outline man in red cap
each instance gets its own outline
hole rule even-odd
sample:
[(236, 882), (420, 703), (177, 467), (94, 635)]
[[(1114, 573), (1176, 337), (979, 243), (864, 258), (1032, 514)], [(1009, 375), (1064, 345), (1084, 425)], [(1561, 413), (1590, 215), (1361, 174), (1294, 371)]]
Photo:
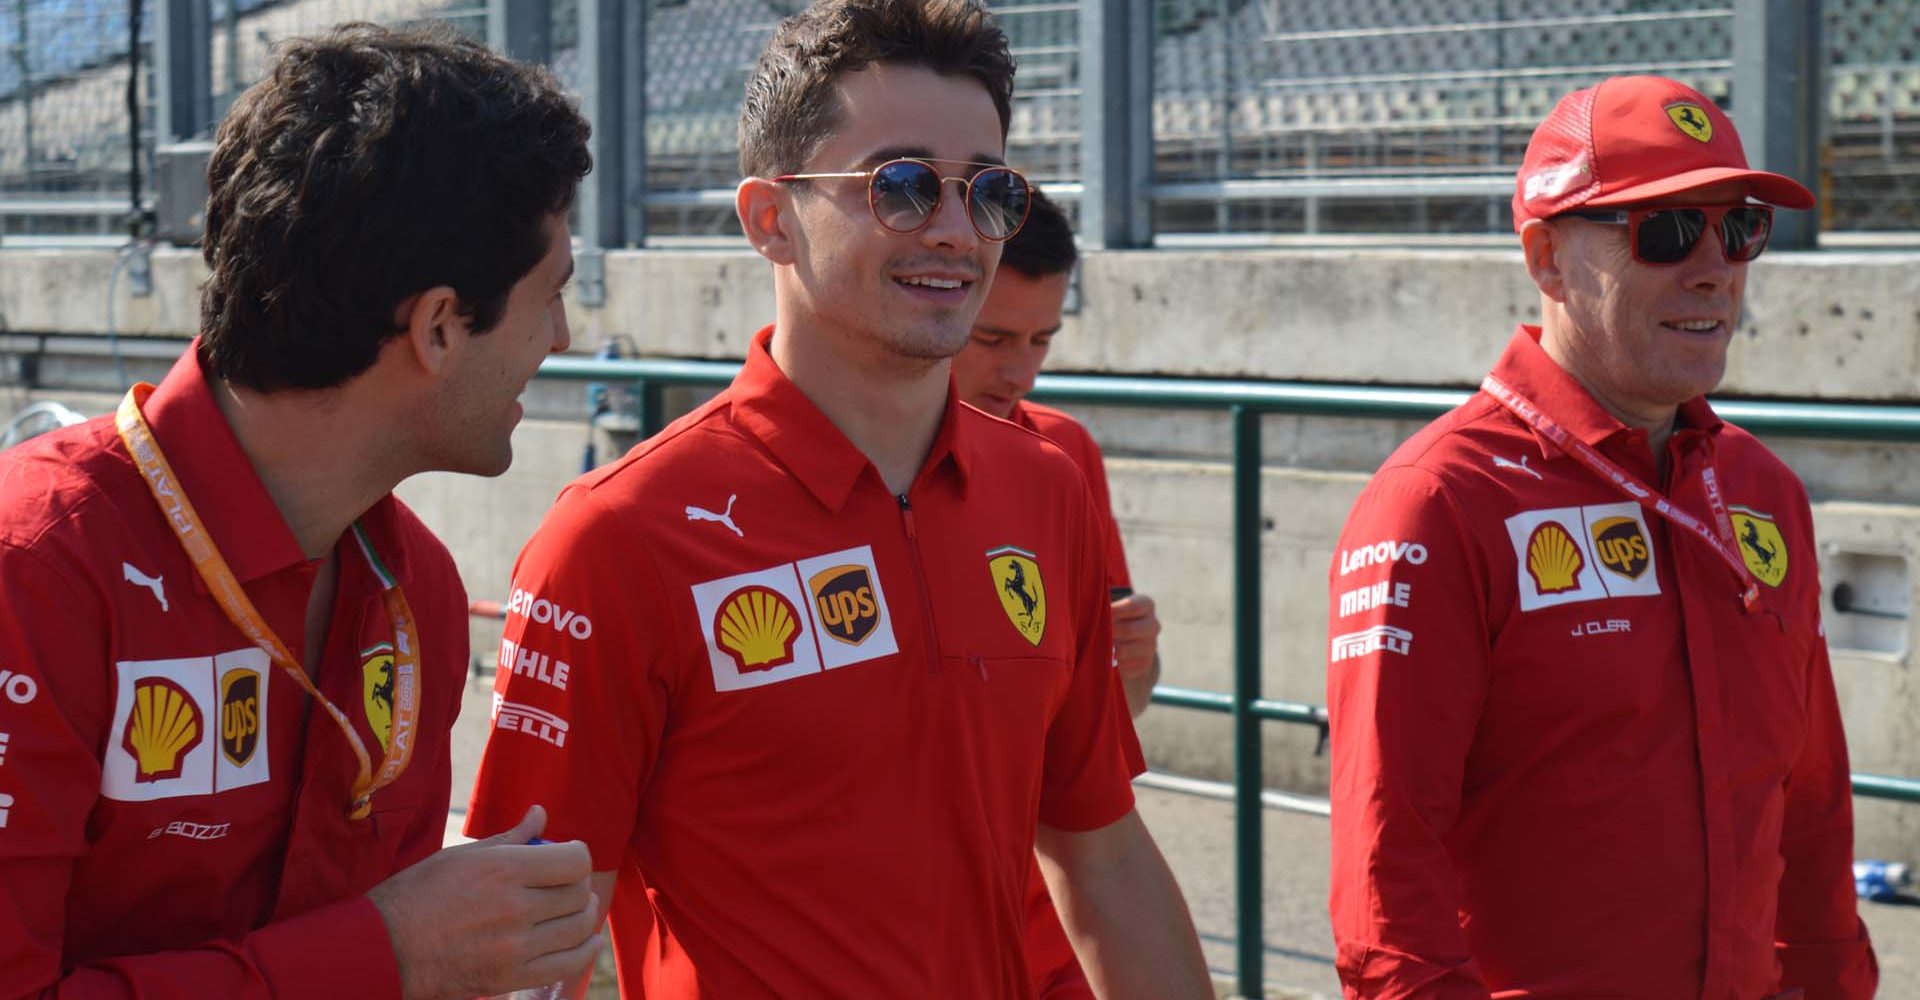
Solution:
[(1766, 245), (1774, 206), (1810, 209), (1814, 197), (1791, 178), (1749, 169), (1733, 125), (1707, 97), (1669, 79), (1627, 76), (1565, 96), (1531, 138), (1513, 206), (1528, 271), (1541, 292), (1541, 325), (1521, 327), (1475, 397), (1420, 432), (1386, 461), (1351, 511), (1332, 569), (1328, 681), (1333, 750), (1331, 907), (1339, 970), (1348, 997), (1867, 998), (1875, 991), (1878, 967), (1852, 898), (1849, 766), (1821, 624), (1816, 552), (1806, 492), (1788, 467), (1747, 433), (1718, 419), (1702, 396), (1721, 380), (1749, 263)]

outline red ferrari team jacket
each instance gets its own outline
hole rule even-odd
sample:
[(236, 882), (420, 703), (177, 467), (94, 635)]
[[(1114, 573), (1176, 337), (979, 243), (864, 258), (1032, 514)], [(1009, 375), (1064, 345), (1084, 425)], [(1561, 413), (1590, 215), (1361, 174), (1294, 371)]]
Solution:
[(1537, 329), (1522, 328), (1494, 372), (1578, 438), (1703, 520), (1709, 516), (1702, 471), (1716, 468), (1744, 562), (1759, 582), (1760, 608), (1743, 612), (1740, 576), (1697, 537), (1679, 530), (1555, 447), (1483, 392), (1423, 430), (1389, 458), (1355, 504), (1332, 564), (1327, 689), (1332, 729), (1332, 920), (1340, 975), (1349, 998), (1623, 997), (1757, 1000), (1799, 986), (1809, 1000), (1865, 1000), (1877, 984), (1876, 963), (1852, 893), (1849, 767), (1820, 618), (1820, 589), (1809, 502), (1795, 475), (1750, 435), (1719, 420), (1701, 398), (1685, 404), (1669, 445), (1670, 479), (1659, 484), (1645, 433), (1620, 425), (1539, 348)]
[[(400, 502), (386, 497), (361, 518), (380, 558), (399, 580), (415, 613), (421, 645), (421, 698), (414, 756), (398, 781), (373, 794), (371, 816), (354, 822), (347, 814), (357, 763), (341, 731), (226, 618), (207, 591), (117, 435), (110, 417), (39, 437), (0, 456), (0, 900), (0, 998), (54, 1000), (398, 1000), (399, 977), (385, 925), (363, 891), (441, 846), (451, 781), (448, 735), (465, 678), (466, 599), (448, 552)], [(316, 575), (225, 422), (191, 347), (143, 410), (183, 489), (262, 617), (291, 649), (303, 649), (307, 601)], [(350, 719), (378, 763), (391, 717), (392, 628), (376, 575), (352, 538), (340, 544), (334, 612), (315, 683)]]

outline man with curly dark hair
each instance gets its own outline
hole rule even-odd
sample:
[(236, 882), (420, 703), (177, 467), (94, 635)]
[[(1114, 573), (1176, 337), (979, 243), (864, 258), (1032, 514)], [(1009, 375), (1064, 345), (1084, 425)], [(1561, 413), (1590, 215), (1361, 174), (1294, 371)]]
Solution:
[(533, 844), (544, 815), (535, 808), (493, 840), (441, 852), (450, 787), (449, 731), (461, 699), (467, 654), (465, 593), (446, 549), (390, 492), (406, 476), (433, 469), (496, 475), (508, 466), (520, 392), (545, 356), (569, 344), (560, 292), (572, 268), (566, 212), (589, 165), (586, 123), (545, 71), (516, 65), (448, 32), (353, 25), (286, 45), (267, 78), (240, 98), (220, 129), (210, 168), (201, 335), (159, 386), (135, 386), (116, 415), (43, 436), (0, 459), (0, 997), (440, 1000), (506, 991), (578, 974), (601, 945), (584, 846)]

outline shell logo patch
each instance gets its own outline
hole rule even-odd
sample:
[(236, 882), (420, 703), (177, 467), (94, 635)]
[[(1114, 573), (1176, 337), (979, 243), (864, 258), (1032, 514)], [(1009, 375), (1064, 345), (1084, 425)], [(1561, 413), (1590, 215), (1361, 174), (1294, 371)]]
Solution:
[(1046, 593), (1035, 554), (1012, 546), (1003, 546), (986, 552), (991, 577), (1001, 604), (1011, 623), (1030, 644), (1037, 647), (1044, 636), (1046, 621)]
[(391, 737), (394, 704), (394, 662), (393, 647), (385, 642), (361, 651), (363, 704), (369, 726), (381, 747), (388, 747)]
[(221, 748), (227, 760), (237, 766), (245, 766), (251, 759), (257, 747), (262, 707), (259, 702), (260, 674), (241, 667), (227, 672), (221, 679)]
[(1730, 512), (1739, 549), (1746, 565), (1756, 578), (1770, 587), (1778, 587), (1784, 581), (1788, 568), (1788, 548), (1772, 516), (1742, 506), (1732, 505)]
[(123, 731), (122, 746), (136, 761), (135, 782), (150, 782), (176, 778), (181, 775), (186, 756), (201, 743), (204, 733), (204, 716), (194, 697), (177, 683), (164, 677), (150, 677), (137, 682), (134, 687), (134, 705)]
[(1650, 564), (1650, 550), (1648, 540), (1637, 519), (1629, 517), (1611, 517), (1596, 521), (1591, 526), (1594, 551), (1603, 565), (1629, 579), (1638, 579)]
[(1712, 120), (1703, 108), (1694, 103), (1677, 103), (1666, 107), (1666, 113), (1675, 126), (1688, 136), (1702, 143), (1707, 143), (1712, 140), (1714, 132)]
[(808, 582), (823, 634), (840, 642), (857, 646), (871, 634), (879, 619), (867, 568), (861, 564), (834, 566), (811, 576)]
[(1657, 559), (1640, 505), (1629, 502), (1523, 511), (1505, 520), (1515, 559), (1515, 579), (1520, 611), (1533, 611), (1568, 603), (1660, 594)]
[(764, 586), (752, 585), (741, 589), (724, 601), (714, 623), (718, 644), (733, 657), (738, 669), (743, 672), (776, 668), (792, 663), (796, 635), (800, 630), (798, 614), (790, 602), (778, 592)]
[(118, 736), (102, 760), (101, 795), (119, 801), (144, 801), (219, 793), (269, 781), (271, 754), (260, 751), (270, 738), (270, 661), (262, 649), (250, 647), (215, 655), (164, 660), (122, 661), (115, 664), (115, 709), (111, 732)]
[(1535, 528), (1528, 542), (1526, 564), (1540, 593), (1551, 594), (1564, 592), (1577, 587), (1577, 578), (1586, 565), (1584, 556), (1564, 527), (1556, 521), (1548, 521)]

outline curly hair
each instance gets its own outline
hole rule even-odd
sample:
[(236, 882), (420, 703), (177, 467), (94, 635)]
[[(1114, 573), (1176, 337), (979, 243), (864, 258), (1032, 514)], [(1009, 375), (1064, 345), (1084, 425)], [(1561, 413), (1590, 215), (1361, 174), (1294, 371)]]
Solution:
[(331, 387), (370, 368), (384, 342), (399, 333), (394, 313), (407, 298), (430, 288), (450, 286), (476, 333), (497, 325), (511, 289), (547, 252), (546, 218), (570, 208), (580, 180), (590, 171), (589, 126), (547, 70), (507, 60), (441, 26), (400, 30), (350, 23), (325, 34), (286, 42), (268, 76), (239, 97), (220, 127), (210, 161), (204, 256), (212, 274), (202, 288), (200, 356), (211, 374), (257, 390)]
[(1063, 209), (1035, 186), (1031, 191), (1031, 206), (1025, 222), (1013, 238), (1004, 243), (999, 264), (1000, 268), (1010, 268), (1030, 278), (1041, 278), (1069, 272), (1077, 261), (1078, 255), (1073, 229)]
[(994, 102), (1004, 138), (1010, 125), (1014, 64), (1005, 36), (981, 0), (819, 0), (781, 23), (760, 57), (747, 85), (737, 134), (742, 175), (765, 177), (800, 171), (816, 149), (838, 127), (841, 110), (835, 88), (840, 75), (883, 63), (921, 66), (937, 73), (969, 76), (983, 84)]

